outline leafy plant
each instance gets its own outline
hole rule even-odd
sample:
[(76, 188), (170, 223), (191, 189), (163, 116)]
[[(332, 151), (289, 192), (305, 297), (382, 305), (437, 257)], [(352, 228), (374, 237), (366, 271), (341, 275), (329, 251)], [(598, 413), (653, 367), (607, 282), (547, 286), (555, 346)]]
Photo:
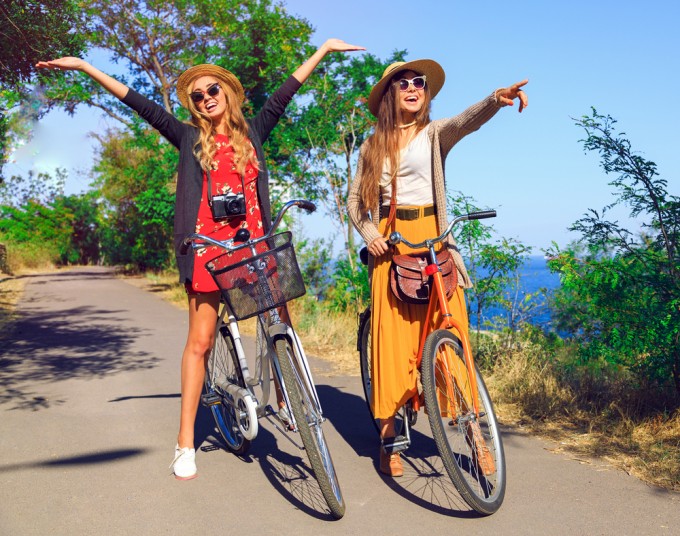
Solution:
[[(588, 135), (583, 141), (585, 151), (595, 151), (600, 157), (600, 163), (606, 174), (614, 174), (615, 178), (609, 183), (614, 189), (615, 200), (600, 212), (591, 209), (570, 228), (582, 234), (579, 243), (563, 250), (554, 244), (550, 266), (561, 275), (562, 287), (556, 294), (555, 303), (559, 327), (580, 342), (580, 357), (583, 363), (595, 363), (600, 361), (624, 368), (634, 374), (641, 385), (667, 386), (670, 381), (680, 397), (680, 256), (678, 248), (680, 235), (680, 198), (669, 193), (667, 181), (659, 177), (654, 163), (634, 153), (624, 133), (615, 131), (616, 120), (609, 116), (602, 116), (593, 108), (592, 114), (575, 121)], [(608, 211), (617, 204), (627, 207), (631, 218), (640, 222), (640, 231), (636, 233), (606, 218)]]

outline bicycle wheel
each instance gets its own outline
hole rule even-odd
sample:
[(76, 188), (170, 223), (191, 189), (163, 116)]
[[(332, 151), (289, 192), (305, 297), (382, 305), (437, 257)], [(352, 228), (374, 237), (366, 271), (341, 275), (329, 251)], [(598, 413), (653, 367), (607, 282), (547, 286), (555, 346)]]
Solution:
[[(358, 346), (360, 361), (360, 368), (362, 380), (362, 385), (369, 414), (376, 430), (380, 435), (380, 420), (374, 418), (370, 403), (372, 383), (371, 374), (371, 363), (370, 306), (360, 315), (358, 333)], [(403, 407), (399, 409), (396, 415), (395, 426), (395, 433), (397, 436), (402, 434), (404, 430), (404, 421), (407, 417), (410, 428), (416, 425), (418, 414), (413, 408), (409, 400)]]
[(450, 331), (441, 329), (430, 334), (426, 340), (421, 367), (425, 404), (434, 439), (447, 472), (464, 500), (475, 510), (481, 514), (488, 515), (497, 511), (503, 502), (505, 490), (506, 472), (503, 445), (494, 411), (487, 389), (479, 371), (475, 366), (478, 395), (479, 414), (475, 415), (472, 399), (472, 388), (460, 341)]
[(240, 369), (236, 365), (237, 359), (232, 338), (227, 326), (222, 324), (215, 338), (215, 343), (207, 364), (205, 386), (205, 391), (208, 399), (217, 397), (216, 403), (210, 403), (209, 406), (217, 427), (229, 450), (239, 455), (245, 454), (250, 445), (250, 441), (244, 437), (238, 426), (247, 427), (251, 424), (243, 419), (244, 412), (239, 411), (238, 416), (233, 404), (234, 399), (227, 389), (229, 384), (245, 385)]
[(288, 339), (282, 337), (277, 340), (275, 346), (281, 372), (290, 403), (294, 418), (314, 474), (333, 516), (337, 519), (342, 518), (345, 512), (345, 505), (335, 469), (322, 429), (322, 418), (315, 402), (315, 397), (310, 391), (302, 371)]
[(362, 384), (366, 402), (371, 419), (378, 433), (380, 433), (379, 420), (374, 418), (370, 405), (371, 395), (371, 334), (370, 329), (371, 311), (369, 306), (360, 316), (358, 332), (357, 336)]

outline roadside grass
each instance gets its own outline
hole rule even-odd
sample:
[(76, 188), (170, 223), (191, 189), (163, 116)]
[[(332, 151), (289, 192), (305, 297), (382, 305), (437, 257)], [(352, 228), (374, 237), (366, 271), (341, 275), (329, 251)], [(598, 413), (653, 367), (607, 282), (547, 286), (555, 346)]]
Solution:
[(0, 271), (0, 339), (5, 338), (11, 334), (17, 314), (16, 313), (16, 306), (22, 296), (26, 280), (21, 278), (4, 274)]
[[(553, 452), (562, 452), (577, 459), (582, 463), (605, 463), (622, 470), (650, 484), (669, 490), (680, 491), (680, 410), (646, 410), (650, 401), (659, 399), (659, 392), (634, 391), (622, 378), (617, 381), (596, 381), (585, 376), (578, 377), (564, 367), (565, 352), (548, 355), (544, 346), (530, 341), (506, 340), (500, 336), (491, 337), (482, 335), (482, 340), (473, 340), (499, 419), (503, 423), (554, 442)], [(308, 353), (329, 362), (333, 374), (360, 375), (356, 349), (357, 313), (339, 313), (327, 311), (306, 297), (290, 304), (291, 315)], [(185, 291), (177, 282), (177, 272), (168, 272), (138, 276), (119, 275), (126, 281), (153, 293), (183, 309), (188, 309)], [(10, 332), (25, 283), (24, 278), (0, 274), (0, 334), (5, 335)], [(255, 330), (255, 319), (239, 323), (243, 332), (252, 335)]]
[[(612, 375), (605, 377), (593, 377), (584, 371), (567, 368), (560, 364), (565, 355), (547, 358), (541, 345), (524, 342), (504, 351), (502, 356), (484, 373), (500, 420), (555, 442), (557, 446), (553, 450), (567, 453), (583, 463), (591, 463), (599, 459), (648, 483), (669, 490), (680, 491), (680, 410), (672, 403), (673, 394), (635, 388), (630, 380)], [(669, 410), (662, 410), (664, 400), (668, 401)]]

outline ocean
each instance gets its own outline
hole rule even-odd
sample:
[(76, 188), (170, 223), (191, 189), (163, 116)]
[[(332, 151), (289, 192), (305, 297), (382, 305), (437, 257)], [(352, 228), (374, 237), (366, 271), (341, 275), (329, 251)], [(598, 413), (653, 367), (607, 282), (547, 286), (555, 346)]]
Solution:
[[(529, 305), (533, 308), (527, 319), (531, 324), (548, 328), (551, 324), (551, 314), (545, 302), (546, 295), (560, 287), (559, 275), (549, 272), (546, 259), (542, 256), (530, 256), (520, 270), (519, 276), (519, 289), (511, 288), (506, 289), (506, 294), (510, 296), (516, 296), (516, 300), (520, 301), (527, 295), (545, 289), (546, 293), (543, 293), (529, 301)], [(509, 312), (499, 307), (491, 307), (482, 312), (482, 324), (498, 316), (508, 318)], [(476, 327), (477, 320), (475, 315), (471, 315), (470, 320), (471, 326)], [(470, 310), (475, 310), (474, 302)]]

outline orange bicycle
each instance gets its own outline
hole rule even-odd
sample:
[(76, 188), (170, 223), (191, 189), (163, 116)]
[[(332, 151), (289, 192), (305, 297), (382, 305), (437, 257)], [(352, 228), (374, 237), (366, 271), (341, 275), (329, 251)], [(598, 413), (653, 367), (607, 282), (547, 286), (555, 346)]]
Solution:
[[(496, 211), (482, 211), (459, 216), (450, 223), (445, 232), (438, 237), (413, 244), (396, 232), (391, 234), (388, 241), (392, 245), (403, 243), (415, 250), (428, 249), (428, 261), (422, 269), (424, 278), (428, 276), (431, 290), (428, 303), (427, 318), (434, 319), (438, 310), (443, 320), (438, 326), (430, 322), (425, 324), (420, 340), (418, 360), (423, 393), (417, 393), (399, 410), (397, 436), (382, 448), (389, 452), (405, 451), (411, 444), (410, 430), (416, 423), (419, 409), (424, 404), (433, 437), (443, 464), (456, 489), (471, 508), (483, 515), (494, 514), (500, 507), (505, 495), (506, 471), (503, 444), (490, 396), (472, 354), (466, 326), (450, 314), (441, 271), (436, 260), (435, 246), (444, 241), (458, 222), (495, 217)], [(358, 344), (364, 392), (370, 410), (371, 388), (371, 369), (370, 306), (359, 317)], [(461, 335), (460, 339), (451, 332), (453, 328)]]

